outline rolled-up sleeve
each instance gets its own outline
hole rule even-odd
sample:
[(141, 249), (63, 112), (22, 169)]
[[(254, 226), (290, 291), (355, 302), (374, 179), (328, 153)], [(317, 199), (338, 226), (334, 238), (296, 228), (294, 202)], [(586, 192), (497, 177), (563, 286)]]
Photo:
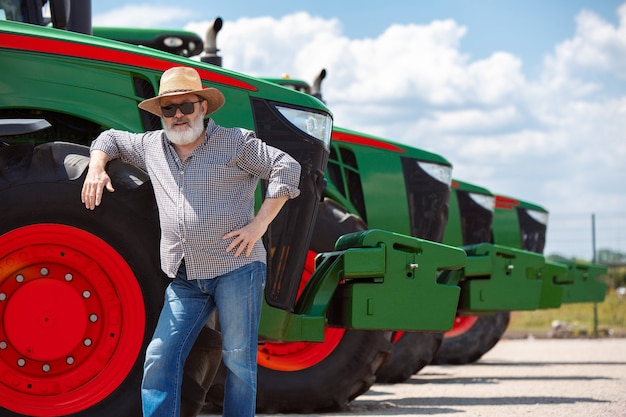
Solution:
[(275, 148), (272, 148), (281, 153), (275, 158), (275, 162), (268, 181), (268, 186), (265, 198), (274, 198), (281, 197), (286, 195), (291, 199), (295, 198), (300, 195), (299, 185), (300, 181), (301, 167), (299, 163), (289, 155)]
[(150, 133), (138, 134), (112, 129), (101, 132), (101, 134), (91, 143), (90, 150), (100, 150), (106, 153), (111, 160), (118, 158), (133, 165), (137, 166), (145, 170), (144, 138)]
[(253, 132), (248, 132), (244, 136), (238, 154), (241, 168), (260, 178), (268, 181), (268, 185), (265, 198), (275, 198), (287, 196), (291, 199), (295, 198), (300, 195), (300, 184), (301, 166), (295, 159), (285, 152), (269, 145), (254, 136)]

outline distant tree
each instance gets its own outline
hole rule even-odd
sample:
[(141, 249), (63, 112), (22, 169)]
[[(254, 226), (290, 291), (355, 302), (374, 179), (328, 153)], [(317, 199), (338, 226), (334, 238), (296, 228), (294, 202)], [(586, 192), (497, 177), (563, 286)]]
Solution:
[(617, 266), (609, 267), (608, 273), (609, 279), (610, 279), (608, 283), (610, 287), (615, 288), (622, 287), (626, 287), (626, 266), (622, 265), (623, 266)]
[(626, 265), (626, 254), (624, 253), (617, 252), (613, 250), (609, 249), (601, 249), (597, 251), (597, 257), (596, 262), (601, 264), (612, 265)]

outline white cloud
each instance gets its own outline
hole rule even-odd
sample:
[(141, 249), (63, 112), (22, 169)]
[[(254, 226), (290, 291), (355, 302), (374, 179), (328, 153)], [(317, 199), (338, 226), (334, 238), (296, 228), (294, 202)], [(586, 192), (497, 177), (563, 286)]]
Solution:
[(587, 76), (591, 73), (600, 74), (608, 74), (626, 80), (626, 3), (618, 9), (619, 25), (615, 27), (590, 11), (583, 11), (576, 17), (577, 29), (575, 35), (556, 46), (554, 53), (546, 58), (545, 66), (546, 71), (543, 77), (557, 79), (582, 77)]
[(485, 110), (471, 108), (459, 110), (441, 111), (436, 111), (432, 113), (432, 117), (419, 120), (414, 127), (420, 136), (424, 134), (443, 133), (457, 132), (461, 134), (476, 131), (492, 130), (504, 127), (513, 122), (519, 117), (517, 110), (512, 105), (500, 108)]
[[(218, 36), (218, 47), (222, 54), (225, 67), (254, 76), (276, 77), (286, 73), (299, 78), (309, 77), (312, 79), (322, 69), (315, 56), (310, 56), (309, 52), (314, 53), (318, 48), (314, 46), (318, 44), (320, 50), (326, 49), (323, 45), (327, 42), (335, 42), (340, 36), (340, 23), (336, 19), (328, 20), (311, 16), (303, 12), (285, 16), (279, 19), (269, 17), (251, 18), (241, 18), (235, 21), (226, 21)], [(184, 29), (194, 31), (203, 37), (211, 21), (190, 22)], [(303, 48), (307, 48), (308, 53), (302, 53)]]

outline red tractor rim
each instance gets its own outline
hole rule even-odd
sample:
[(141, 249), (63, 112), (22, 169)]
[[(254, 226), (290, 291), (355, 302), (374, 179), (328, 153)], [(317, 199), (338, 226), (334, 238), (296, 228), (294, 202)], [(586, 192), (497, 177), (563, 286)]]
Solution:
[(0, 236), (0, 344), (0, 406), (17, 413), (31, 416), (44, 417), (72, 414), (85, 410), (97, 404), (112, 393), (124, 381), (137, 359), (142, 345), (145, 328), (145, 314), (142, 292), (129, 266), (115, 250), (101, 239), (81, 229), (61, 224), (37, 224), (18, 228)]
[[(334, 351), (344, 336), (345, 329), (339, 328), (332, 328), (326, 327), (324, 334), (324, 342), (317, 343), (299, 342), (286, 342), (282, 343), (272, 342), (268, 342), (259, 346), (257, 360), (259, 366), (278, 371), (299, 371), (312, 367), (321, 362)], [(314, 259), (317, 254), (313, 251), (309, 251), (302, 276), (299, 292), (300, 293), (310, 278), (315, 268)]]
[(404, 331), (395, 331), (392, 337), (392, 344), (396, 344), (397, 343), (401, 340), (405, 333)]
[(453, 327), (448, 331), (444, 333), (444, 338), (450, 338), (458, 336), (470, 330), (474, 325), (478, 319), (479, 316), (456, 316), (454, 322)]

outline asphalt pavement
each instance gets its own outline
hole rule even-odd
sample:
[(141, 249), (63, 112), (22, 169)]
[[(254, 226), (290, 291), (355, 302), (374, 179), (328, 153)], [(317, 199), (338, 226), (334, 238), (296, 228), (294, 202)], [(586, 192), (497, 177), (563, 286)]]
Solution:
[[(370, 390), (353, 401), (344, 411), (321, 414), (258, 414), (267, 417), (349, 416), (354, 417), (411, 416), (434, 415), (438, 416), (473, 417), (533, 416), (542, 417), (626, 417), (626, 338), (572, 339), (503, 339), (490, 351), (474, 364), (462, 365), (427, 366), (405, 383), (391, 384), (375, 384)], [(207, 417), (215, 414), (202, 414)]]

